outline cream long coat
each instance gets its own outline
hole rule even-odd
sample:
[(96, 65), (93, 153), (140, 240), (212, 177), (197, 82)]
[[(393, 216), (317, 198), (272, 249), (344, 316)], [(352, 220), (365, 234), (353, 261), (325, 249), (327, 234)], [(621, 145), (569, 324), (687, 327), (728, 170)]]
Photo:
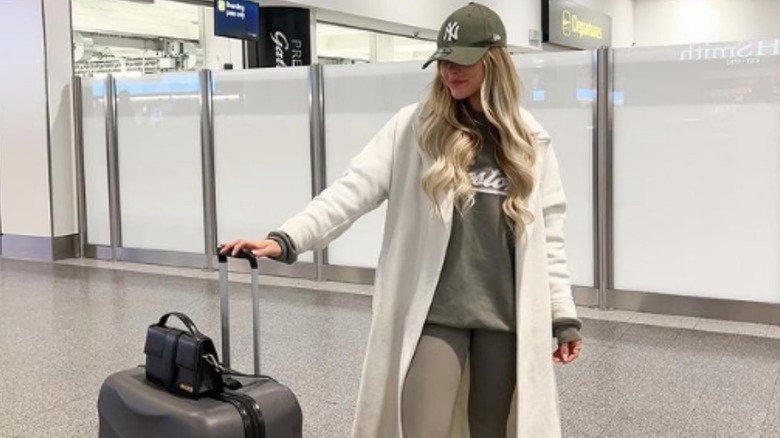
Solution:
[[(298, 252), (324, 248), (364, 214), (388, 200), (388, 207), (383, 242), (376, 275), (373, 315), (352, 434), (353, 438), (403, 438), (400, 411), (403, 384), (425, 322), (445, 257), (452, 223), (453, 198), (451, 194), (439, 200), (444, 215), (433, 214), (432, 204), (421, 188), (421, 176), (429, 164), (417, 145), (415, 127), (418, 116), (418, 104), (401, 110), (384, 126), (362, 152), (353, 159), (346, 173), (280, 229), (290, 236)], [(538, 151), (534, 172), (536, 185), (528, 200), (536, 219), (516, 241), (517, 385), (510, 436), (526, 438), (559, 437), (561, 433), (552, 352), (552, 318), (576, 318), (565, 255), (563, 229), (566, 205), (557, 162), (548, 134), (531, 115), (523, 110), (522, 117), (535, 135)], [(451, 435), (468, 438), (462, 389)]]

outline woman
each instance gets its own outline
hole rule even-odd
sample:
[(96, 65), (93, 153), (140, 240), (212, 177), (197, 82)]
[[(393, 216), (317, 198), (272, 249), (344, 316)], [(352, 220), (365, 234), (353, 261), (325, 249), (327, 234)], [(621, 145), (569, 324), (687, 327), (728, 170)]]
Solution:
[[(452, 13), (441, 27), (435, 53), (425, 65), (438, 60), (438, 71), (427, 103), (401, 109), (351, 163), (347, 173), (267, 239), (255, 242), (244, 240), (227, 243), (222, 251), (252, 250), (257, 257), (271, 257), (291, 264), (301, 252), (324, 248), (364, 214), (388, 200), (385, 235), (375, 280), (374, 314), (364, 366), (353, 436), (357, 438), (434, 438), (452, 436), (491, 437), (555, 437), (561, 435), (552, 362), (569, 363), (578, 358), (581, 342), (565, 257), (563, 232), (565, 201), (556, 158), (545, 130), (519, 105), (519, 81), (506, 46), (506, 33), (500, 18), (489, 8), (472, 3)], [(552, 333), (560, 344), (550, 360)], [(507, 422), (516, 426), (508, 434)]]

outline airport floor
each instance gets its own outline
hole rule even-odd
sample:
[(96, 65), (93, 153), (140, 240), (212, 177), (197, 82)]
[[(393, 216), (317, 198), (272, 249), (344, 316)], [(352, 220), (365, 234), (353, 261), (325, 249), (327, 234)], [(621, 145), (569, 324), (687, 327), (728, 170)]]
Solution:
[[(175, 309), (189, 313), (204, 332), (218, 338), (218, 299), (214, 273), (128, 264), (77, 260), (57, 264), (0, 260), (0, 438), (57, 438), (98, 436), (96, 401), (101, 382), (109, 374), (142, 363), (145, 329), (163, 313)], [(557, 370), (565, 437), (780, 437), (780, 328), (773, 326), (581, 308), (586, 346), (580, 361)], [(304, 409), (305, 438), (347, 438), (355, 406), (361, 363), (370, 320), (370, 287), (263, 277), (262, 290), (263, 370), (294, 389)], [(234, 367), (251, 369), (250, 302), (246, 275), (235, 275), (233, 307)]]

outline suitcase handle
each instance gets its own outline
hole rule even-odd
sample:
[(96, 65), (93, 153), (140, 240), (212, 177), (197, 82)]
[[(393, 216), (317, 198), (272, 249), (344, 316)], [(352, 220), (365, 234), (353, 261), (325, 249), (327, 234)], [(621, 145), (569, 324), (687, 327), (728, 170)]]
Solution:
[(219, 263), (227, 263), (228, 257), (246, 259), (249, 263), (252, 269), (258, 269), (257, 257), (250, 251), (245, 249), (240, 250), (236, 255), (228, 254), (221, 254), (222, 246), (221, 244), (217, 249), (218, 259)]
[(220, 307), (222, 334), (222, 357), (223, 363), (226, 368), (231, 368), (230, 341), (229, 303), (228, 282), (228, 266), (227, 262), (229, 257), (245, 259), (249, 262), (251, 269), (251, 288), (253, 336), (254, 368), (254, 374), (261, 375), (260, 358), (260, 341), (259, 282), (258, 263), (257, 258), (251, 251), (245, 250), (239, 251), (235, 256), (221, 253), (222, 245), (217, 248), (218, 252), (219, 270), (219, 285)]

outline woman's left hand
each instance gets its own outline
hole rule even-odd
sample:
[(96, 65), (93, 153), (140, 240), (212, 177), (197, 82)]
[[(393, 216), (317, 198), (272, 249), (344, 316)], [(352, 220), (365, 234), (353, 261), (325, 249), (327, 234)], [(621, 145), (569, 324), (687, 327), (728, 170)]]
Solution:
[(582, 347), (582, 340), (578, 340), (568, 343), (560, 344), (557, 350), (553, 354), (553, 362), (558, 363), (567, 364), (572, 362), (578, 358)]

